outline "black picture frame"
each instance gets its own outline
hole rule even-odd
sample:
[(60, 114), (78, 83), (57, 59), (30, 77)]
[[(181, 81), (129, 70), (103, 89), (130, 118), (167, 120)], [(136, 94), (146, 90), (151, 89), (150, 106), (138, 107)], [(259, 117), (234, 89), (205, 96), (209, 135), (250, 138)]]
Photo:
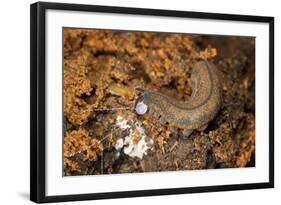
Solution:
[[(212, 13), (192, 12), (182, 11), (135, 8), (116, 7), (104, 6), (75, 4), (55, 3), (39, 2), (30, 5), (30, 95), (30, 187), (30, 199), (35, 202), (39, 203), (84, 200), (91, 200), (115, 198), (148, 196), (193, 193), (252, 189), (269, 188), (274, 188), (274, 17), (239, 15), (235, 15)], [(46, 35), (45, 31), (46, 19), (46, 9), (76, 11), (114, 13), (144, 15), (174, 17), (202, 19), (228, 20), (236, 21), (261, 22), (269, 24), (269, 109), (269, 182), (232, 185), (209, 186), (186, 188), (176, 188), (152, 190), (129, 191), (119, 192), (97, 193), (51, 196), (46, 196), (45, 187), (46, 183), (45, 179), (46, 175), (45, 170), (45, 159), (46, 155), (45, 151), (46, 131), (45, 125), (46, 107), (46, 95), (45, 91), (46, 87), (45, 74), (45, 41)]]

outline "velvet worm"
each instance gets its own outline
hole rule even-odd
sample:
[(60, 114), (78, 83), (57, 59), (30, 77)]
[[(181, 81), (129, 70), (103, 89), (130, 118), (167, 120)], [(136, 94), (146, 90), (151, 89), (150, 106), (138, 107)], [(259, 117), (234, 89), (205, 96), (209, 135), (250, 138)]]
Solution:
[(194, 129), (201, 130), (205, 129), (210, 121), (213, 120), (219, 111), (222, 103), (222, 98), (221, 83), (217, 73), (215, 65), (205, 60), (203, 60), (196, 63), (193, 67), (191, 75), (192, 85), (192, 96), (186, 101), (179, 101), (159, 92), (150, 91), (140, 88), (136, 88), (136, 92), (138, 93), (138, 97), (136, 101), (135, 108), (136, 112), (141, 115), (146, 113), (147, 109), (149, 114), (151, 114), (158, 119), (162, 123), (168, 123), (171, 127), (179, 128), (184, 130), (185, 135), (190, 135)]

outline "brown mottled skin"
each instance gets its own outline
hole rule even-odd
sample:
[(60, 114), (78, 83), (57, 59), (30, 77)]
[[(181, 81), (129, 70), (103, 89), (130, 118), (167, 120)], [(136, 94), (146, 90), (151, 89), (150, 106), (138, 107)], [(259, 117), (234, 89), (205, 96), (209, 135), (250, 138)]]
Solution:
[(216, 71), (215, 65), (205, 60), (202, 60), (194, 65), (191, 77), (193, 84), (192, 88), (193, 90), (191, 98), (187, 101), (178, 101), (158, 92), (153, 92), (149, 91), (139, 88), (135, 89), (140, 93), (139, 99), (138, 97), (137, 102), (141, 101), (148, 106), (150, 112), (154, 116), (158, 118), (162, 121), (168, 122), (171, 126), (191, 131), (195, 129), (199, 129), (207, 125), (215, 117), (219, 110), (221, 106), (222, 100), (221, 88), (221, 84)]

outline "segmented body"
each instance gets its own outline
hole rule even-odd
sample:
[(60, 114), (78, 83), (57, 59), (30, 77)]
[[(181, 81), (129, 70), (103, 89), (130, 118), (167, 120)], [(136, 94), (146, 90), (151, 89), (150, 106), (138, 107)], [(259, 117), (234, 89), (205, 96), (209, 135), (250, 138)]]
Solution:
[(163, 122), (164, 121), (177, 128), (185, 129), (191, 131), (195, 129), (199, 129), (205, 126), (215, 117), (219, 110), (221, 106), (222, 101), (221, 84), (214, 64), (213, 64), (205, 60), (197, 63), (193, 66), (191, 77), (193, 85), (192, 88), (192, 94), (189, 100), (185, 101), (179, 101), (172, 98), (161, 93), (157, 92), (148, 91), (140, 88), (135, 89), (140, 95), (136, 102), (136, 106), (141, 103), (142, 103), (148, 106), (149, 113), (158, 118)]

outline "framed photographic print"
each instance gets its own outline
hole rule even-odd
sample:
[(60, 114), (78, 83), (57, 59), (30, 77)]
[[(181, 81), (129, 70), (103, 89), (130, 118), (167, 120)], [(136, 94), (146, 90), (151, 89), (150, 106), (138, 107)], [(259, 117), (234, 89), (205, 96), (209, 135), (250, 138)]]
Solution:
[(31, 5), (31, 156), (31, 200), (39, 203), (50, 202), (176, 194), (266, 188), (274, 188), (274, 17), (269, 17), (133, 8), (39, 2)]

